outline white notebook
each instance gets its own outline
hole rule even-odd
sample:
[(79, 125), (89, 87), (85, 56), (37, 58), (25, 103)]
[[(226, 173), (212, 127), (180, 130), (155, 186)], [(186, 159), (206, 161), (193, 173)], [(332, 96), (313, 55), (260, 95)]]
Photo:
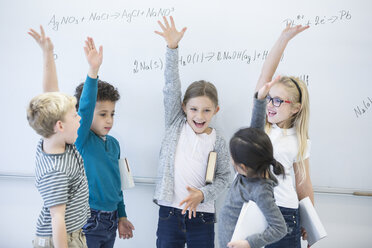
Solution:
[(131, 172), (129, 164), (126, 158), (122, 159), (119, 159), (119, 166), (121, 182), (121, 189), (123, 190), (127, 189), (132, 188), (135, 186), (133, 178)]
[(244, 203), (239, 216), (231, 241), (241, 240), (245, 240), (249, 236), (255, 234), (264, 232), (268, 225), (265, 217), (262, 212), (259, 208), (254, 201), (249, 201)]
[(327, 234), (324, 227), (321, 222), (319, 217), (309, 197), (306, 197), (299, 202), (300, 222), (302, 227), (306, 229), (307, 235), (307, 241), (310, 246), (311, 246), (318, 241), (323, 238), (327, 236)]

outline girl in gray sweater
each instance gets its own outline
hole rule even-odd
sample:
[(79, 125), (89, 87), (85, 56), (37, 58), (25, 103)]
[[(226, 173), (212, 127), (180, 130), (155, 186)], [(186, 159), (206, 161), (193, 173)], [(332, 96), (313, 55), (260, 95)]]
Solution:
[[(273, 189), (277, 184), (277, 180), (270, 170), (270, 166), (273, 166), (273, 170), (276, 175), (284, 174), (284, 167), (273, 158), (273, 148), (269, 137), (264, 131), (266, 102), (265, 98), (271, 86), (280, 79), (279, 77), (263, 86), (256, 95), (254, 101), (254, 105), (251, 124), (251, 128), (243, 128), (236, 132), (230, 141), (230, 152), (235, 169), (238, 173), (232, 184), (220, 214), (218, 229), (219, 244), (221, 248), (228, 247), (233, 248), (237, 248), (241, 247), (250, 248), (262, 247), (281, 239), (287, 232), (287, 230), (284, 219), (279, 209), (275, 203)], [(266, 219), (268, 226), (263, 233), (259, 233), (248, 236), (245, 240), (241, 240), (230, 242), (232, 236), (243, 204), (251, 200), (255, 202), (262, 212)]]
[[(187, 89), (182, 101), (181, 96), (181, 85), (178, 67), (179, 60), (178, 55), (178, 44), (187, 28), (183, 28), (179, 33), (175, 27), (174, 20), (170, 16), (170, 24), (164, 16), (164, 23), (158, 22), (163, 32), (155, 31), (166, 40), (167, 44), (165, 72), (165, 85), (163, 89), (164, 97), (165, 123), (165, 135), (162, 142), (159, 161), (158, 179), (153, 200), (160, 206), (157, 233), (157, 240), (156, 247), (161, 248), (181, 248), (186, 246), (196, 248), (214, 248), (215, 199), (227, 188), (230, 177), (230, 171), (228, 149), (226, 142), (216, 129), (209, 126), (211, 119), (219, 111), (217, 91), (214, 85), (203, 80), (192, 83)], [(217, 152), (217, 156), (215, 176), (213, 183), (205, 184), (205, 178), (208, 156), (211, 151)]]

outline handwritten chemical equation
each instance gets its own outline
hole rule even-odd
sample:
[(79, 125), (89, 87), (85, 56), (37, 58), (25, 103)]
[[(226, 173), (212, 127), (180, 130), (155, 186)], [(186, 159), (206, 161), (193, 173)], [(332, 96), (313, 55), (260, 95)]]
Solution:
[(337, 14), (329, 16), (316, 16), (312, 18), (309, 18), (304, 15), (300, 14), (293, 18), (288, 18), (283, 21), (286, 25), (290, 24), (291, 26), (300, 25), (318, 26), (319, 25), (331, 24), (342, 21), (349, 21), (352, 17), (351, 12), (346, 10), (342, 10), (337, 12)]
[(368, 99), (364, 99), (361, 106), (356, 106), (358, 107), (354, 108), (354, 112), (357, 118), (358, 118), (368, 112), (366, 111), (369, 110), (372, 106), (372, 99), (369, 97), (366, 98)]
[[(247, 50), (242, 50), (238, 51), (221, 51), (201, 52), (197, 52), (184, 56), (180, 56), (178, 61), (180, 66), (187, 66), (187, 65), (217, 62), (228, 61), (237, 61), (245, 63), (250, 64), (256, 61), (261, 61), (265, 60), (268, 54), (268, 50), (259, 51), (255, 50), (249, 53)], [(155, 70), (163, 70), (164, 64), (163, 60), (160, 58), (156, 59), (144, 60), (140, 61), (135, 59), (134, 64), (133, 73), (138, 73), (142, 71)], [(284, 53), (281, 59), (283, 59)]]
[(125, 9), (121, 11), (107, 12), (93, 12), (85, 16), (68, 16), (70, 15), (59, 17), (54, 14), (49, 21), (48, 26), (51, 26), (52, 30), (59, 31), (60, 26), (69, 25), (77, 25), (82, 23), (103, 22), (118, 21), (130, 23), (134, 20), (140, 18), (157, 18), (160, 16), (169, 16), (174, 13), (175, 9), (173, 6), (169, 8), (158, 8), (138, 9), (128, 10), (130, 9)]

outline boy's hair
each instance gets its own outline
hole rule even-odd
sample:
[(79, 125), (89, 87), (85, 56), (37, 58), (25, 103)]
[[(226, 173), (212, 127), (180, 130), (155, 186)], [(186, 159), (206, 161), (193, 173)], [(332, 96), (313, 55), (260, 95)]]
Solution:
[(211, 83), (203, 80), (199, 80), (201, 81), (192, 82), (194, 83), (190, 84), (185, 93), (182, 104), (186, 105), (188, 101), (192, 98), (202, 96), (206, 96), (216, 105), (214, 106), (218, 106), (218, 95), (216, 87)]
[[(112, 85), (104, 81), (98, 80), (98, 84), (97, 101), (110, 101), (115, 102), (119, 100), (120, 99), (120, 95), (117, 89)], [(83, 82), (76, 87), (74, 96), (76, 97), (77, 101), (76, 109), (78, 110), (79, 106), (79, 103), (83, 88), (84, 84)]]
[[(283, 84), (288, 92), (289, 98), (291, 105), (300, 105), (299, 111), (289, 118), (285, 124), (286, 128), (295, 127), (296, 131), (297, 138), (299, 146), (299, 150), (297, 156), (297, 161), (299, 161), (299, 174), (301, 178), (300, 183), (306, 178), (306, 171), (305, 167), (304, 160), (305, 153), (308, 147), (307, 146), (309, 121), (310, 109), (309, 99), (309, 95), (306, 84), (300, 79), (296, 77), (291, 77), (283, 76), (277, 84)], [(270, 123), (266, 122), (266, 131), (270, 132), (271, 127)]]
[(33, 98), (30, 102), (27, 111), (27, 119), (30, 125), (37, 133), (45, 138), (49, 138), (51, 136), (55, 133), (54, 127), (58, 120), (64, 121), (65, 116), (68, 111), (75, 107), (77, 101), (75, 97), (59, 92), (48, 92), (39, 95)]
[(235, 164), (243, 164), (247, 167), (251, 168), (256, 175), (265, 175), (267, 172), (273, 181), (277, 182), (277, 180), (271, 173), (270, 169), (270, 165), (272, 165), (274, 169), (274, 173), (277, 175), (284, 174), (284, 168), (281, 163), (276, 161), (273, 156), (273, 147), (270, 139), (268, 135), (262, 130), (255, 128), (242, 128), (234, 134), (234, 135), (230, 140), (230, 150), (231, 156)]

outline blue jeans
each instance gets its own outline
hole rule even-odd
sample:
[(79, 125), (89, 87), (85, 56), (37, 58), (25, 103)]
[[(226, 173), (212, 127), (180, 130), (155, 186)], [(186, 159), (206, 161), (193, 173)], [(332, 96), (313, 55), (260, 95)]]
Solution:
[(197, 212), (196, 217), (188, 218), (188, 212), (184, 215), (181, 214), (181, 209), (174, 208), (170, 207), (160, 206), (157, 234), (157, 243), (156, 241), (157, 248), (184, 248), (186, 242), (188, 248), (214, 248), (214, 232), (215, 214), (211, 213)]
[(277, 242), (270, 245), (264, 246), (267, 248), (301, 248), (301, 237), (300, 218), (298, 209), (293, 209), (289, 208), (279, 207), (280, 210), (286, 222), (288, 232), (286, 236)]
[(88, 220), (87, 224), (83, 228), (86, 237), (88, 248), (113, 248), (116, 236), (116, 232), (118, 225), (118, 215), (117, 211), (110, 212), (102, 211), (91, 209), (91, 216)]

